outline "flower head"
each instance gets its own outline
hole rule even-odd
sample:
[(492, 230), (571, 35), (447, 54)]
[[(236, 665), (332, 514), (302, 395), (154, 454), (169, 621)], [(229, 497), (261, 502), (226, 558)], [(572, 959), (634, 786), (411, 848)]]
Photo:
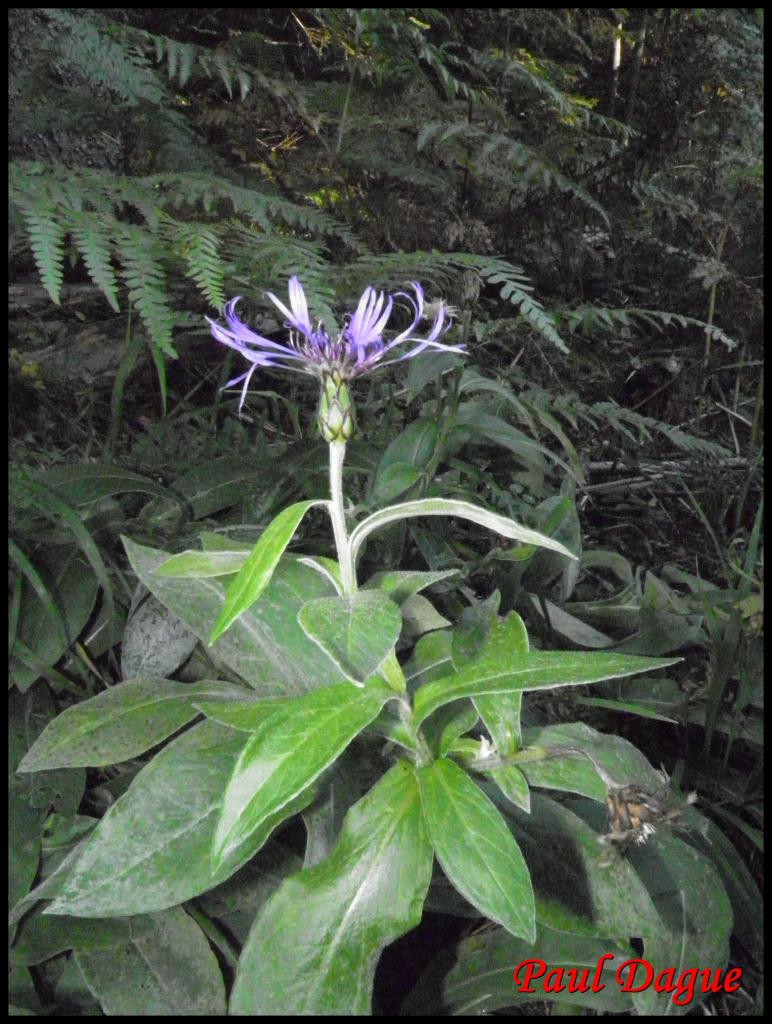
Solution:
[[(285, 325), (289, 330), (289, 341), (284, 344), (267, 339), (253, 332), (236, 316), (235, 308), (240, 298), (233, 298), (224, 308), (225, 326), (210, 320), (214, 339), (241, 353), (252, 365), (248, 371), (229, 381), (226, 387), (243, 384), (239, 409), (243, 406), (252, 375), (258, 367), (278, 367), (317, 376), (324, 386), (331, 376), (342, 384), (377, 367), (409, 359), (429, 349), (451, 352), (463, 352), (465, 347), (445, 344), (438, 340), (452, 327), (449, 309), (443, 301), (432, 307), (433, 321), (426, 337), (418, 337), (415, 332), (428, 311), (420, 284), (413, 282), (415, 297), (403, 291), (387, 296), (371, 287), (365, 289), (353, 314), (349, 316), (343, 329), (335, 338), (329, 335), (320, 321), (315, 329), (310, 318), (304, 291), (298, 277), (292, 276), (289, 282), (289, 308), (272, 293), (266, 294), (285, 317)], [(406, 299), (415, 315), (409, 327), (390, 340), (385, 340), (384, 335), (396, 298)], [(415, 346), (406, 351), (396, 352), (397, 346), (410, 344)]]

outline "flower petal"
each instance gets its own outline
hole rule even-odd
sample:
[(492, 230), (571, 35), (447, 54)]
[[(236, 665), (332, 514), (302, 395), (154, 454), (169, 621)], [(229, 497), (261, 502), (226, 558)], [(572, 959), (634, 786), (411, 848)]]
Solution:
[(296, 329), (308, 339), (313, 335), (313, 331), (309, 316), (307, 304), (303, 289), (298, 278), (294, 275), (290, 278), (289, 291), (291, 310), (286, 307), (272, 292), (266, 292), (267, 297), (273, 302), (286, 318), (287, 325)]

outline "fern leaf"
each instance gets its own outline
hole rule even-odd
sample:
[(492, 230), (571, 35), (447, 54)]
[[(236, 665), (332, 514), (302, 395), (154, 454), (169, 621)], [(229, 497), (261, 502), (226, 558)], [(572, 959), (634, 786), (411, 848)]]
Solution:
[(212, 57), (213, 63), (217, 70), (230, 98), (233, 96), (232, 69), (229, 62), (224, 54), (216, 50)]
[[(62, 267), (64, 255), (64, 240), (65, 232), (54, 207), (45, 195), (38, 193), (38, 202), (26, 202), (19, 205), (26, 224), (31, 247), (39, 274), (43, 285), (54, 303), (59, 304), (63, 276)], [(27, 197), (28, 200), (32, 198), (31, 192)]]
[(220, 309), (225, 302), (225, 298), (222, 261), (219, 252), (219, 239), (215, 231), (205, 225), (195, 224), (178, 225), (177, 239), (186, 267), (186, 275), (195, 281), (202, 293), (213, 307)]
[(139, 227), (123, 225), (120, 233), (119, 252), (125, 282), (128, 288), (130, 298), (148, 331), (152, 345), (173, 358), (177, 357), (172, 342), (172, 331), (173, 315), (167, 304), (165, 277), (161, 261), (160, 246), (151, 235)]
[(58, 43), (65, 58), (71, 66), (87, 79), (113, 91), (129, 105), (134, 107), (141, 99), (160, 107), (165, 98), (164, 90), (160, 86), (155, 73), (148, 67), (146, 57), (134, 49), (110, 37), (88, 10), (69, 11), (61, 8), (46, 8), (45, 13), (59, 28)]
[(98, 216), (90, 213), (69, 213), (67, 220), (72, 238), (83, 259), (92, 280), (100, 289), (115, 312), (120, 312), (118, 300), (118, 287), (111, 260), (111, 239), (109, 231), (106, 229), (102, 213)]
[(531, 289), (521, 270), (504, 260), (470, 255), (461, 253), (448, 254), (451, 259), (464, 266), (472, 268), (482, 277), (491, 284), (501, 285), (500, 296), (505, 300), (518, 307), (520, 313), (538, 333), (565, 354), (570, 350), (556, 329), (554, 317), (546, 312), (540, 303), (526, 293)]

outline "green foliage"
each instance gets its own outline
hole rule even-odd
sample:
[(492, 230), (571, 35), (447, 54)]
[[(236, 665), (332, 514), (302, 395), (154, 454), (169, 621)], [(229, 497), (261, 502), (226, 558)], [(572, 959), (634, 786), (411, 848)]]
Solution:
[(131, 108), (144, 101), (160, 107), (165, 97), (156, 77), (141, 54), (119, 39), (111, 38), (100, 21), (62, 9), (52, 8), (44, 12), (53, 21), (58, 46), (65, 61), (74, 68), (91, 84), (111, 91)]
[[(161, 175), (135, 180), (94, 171), (58, 172), (50, 178), (42, 176), (39, 164), (14, 164), (11, 169), (10, 196), (27, 224), (29, 242), (43, 283), (53, 300), (58, 302), (64, 263), (64, 239), (70, 235), (91, 277), (115, 310), (118, 302), (114, 261), (118, 264), (130, 300), (136, 308), (154, 345), (164, 354), (173, 355), (172, 327), (174, 320), (167, 274), (180, 265), (210, 306), (220, 308), (225, 300), (223, 249), (233, 261), (231, 273), (259, 276), (277, 286), (288, 271), (298, 272), (328, 309), (333, 292), (323, 281), (325, 264), (309, 242), (276, 234), (287, 227), (324, 237), (333, 236), (360, 253), (364, 248), (349, 229), (325, 213), (205, 175)], [(227, 204), (233, 212), (246, 218), (247, 225), (226, 220), (203, 222), (178, 220), (179, 215), (202, 216), (220, 204)], [(144, 219), (143, 227), (131, 221), (139, 214)]]
[(36, 188), (34, 183), (19, 201), (18, 206), (26, 223), (30, 247), (34, 256), (43, 285), (53, 301), (59, 303), (59, 293), (63, 277), (62, 266), (64, 258), (63, 244), (64, 240), (64, 231), (62, 225), (57, 222), (55, 206), (44, 188), (40, 189)]
[[(517, 993), (511, 968), (536, 956), (556, 970), (634, 956), (633, 934), (655, 968), (726, 968), (730, 942), (751, 999), (761, 976), (763, 642), (761, 164), (763, 19), (747, 9), (199, 9), (32, 9), (10, 9), (11, 500), (9, 594), (12, 1013), (207, 1014), (492, 1013), (541, 997), (569, 1012), (682, 1013), (665, 992), (622, 993), (610, 974), (603, 992)], [(206, 322), (237, 294), (243, 320), (267, 339), (288, 340), (267, 289), (284, 299), (289, 276), (301, 278), (313, 320), (335, 337), (368, 285), (395, 297), (387, 340), (411, 322), (403, 294), (420, 281), (426, 298), (424, 337), (441, 300), (453, 308), (451, 341), (466, 354), (432, 352), (347, 384), (357, 424), (335, 492), (317, 433), (312, 377), (257, 368), (240, 418), (223, 384), (248, 368), (211, 341)], [(629, 785), (642, 790), (658, 832), (617, 835), (605, 814)], [(430, 966), (411, 993), (392, 980), (391, 942)], [(425, 911), (448, 915), (447, 952), (435, 958), (418, 926)], [(687, 1009), (736, 1013), (732, 995), (698, 994)]]
[(127, 286), (129, 299), (137, 309), (156, 346), (167, 354), (174, 354), (171, 334), (172, 316), (166, 302), (164, 270), (161, 261), (161, 251), (154, 238), (150, 233), (132, 225), (123, 225), (119, 238), (119, 246), (123, 268), (123, 277)]
[(605, 223), (609, 223), (607, 213), (599, 203), (577, 183), (571, 180), (552, 163), (546, 160), (534, 149), (504, 135), (463, 121), (458, 121), (450, 124), (430, 123), (424, 127), (418, 137), (417, 148), (419, 152), (430, 143), (440, 147), (455, 139), (473, 147), (480, 154), (476, 159), (476, 169), (484, 177), (494, 155), (501, 156), (507, 169), (516, 168), (522, 185), (526, 187), (535, 181), (547, 193), (554, 187), (561, 193), (572, 195), (600, 217)]

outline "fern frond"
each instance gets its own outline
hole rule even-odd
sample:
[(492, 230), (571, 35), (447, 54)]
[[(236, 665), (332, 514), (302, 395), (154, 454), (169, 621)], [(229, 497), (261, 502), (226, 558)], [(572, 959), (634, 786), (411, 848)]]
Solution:
[(152, 40), (155, 45), (156, 62), (160, 63), (166, 57), (168, 78), (173, 81), (176, 77), (180, 87), (184, 87), (188, 82), (197, 59), (197, 48), (190, 44), (183, 43), (166, 37), (152, 36)]
[(599, 307), (586, 305), (570, 309), (562, 309), (556, 315), (559, 321), (565, 321), (571, 334), (579, 330), (589, 332), (598, 328), (614, 331), (618, 326), (631, 327), (634, 321), (638, 320), (659, 331), (674, 324), (683, 327), (693, 326), (712, 339), (721, 342), (730, 351), (737, 347), (737, 342), (719, 327), (694, 318), (670, 311), (662, 311), (631, 307), (619, 308)]
[(61, 8), (45, 8), (45, 14), (58, 26), (57, 41), (63, 55), (72, 68), (91, 82), (110, 90), (119, 96), (131, 107), (143, 100), (157, 106), (161, 106), (165, 98), (164, 91), (144, 56), (109, 36), (91, 12), (80, 9), (77, 14)]
[(130, 299), (137, 310), (148, 332), (151, 342), (157, 349), (176, 359), (172, 339), (173, 315), (168, 305), (164, 270), (161, 261), (161, 249), (156, 239), (143, 229), (132, 225), (121, 225), (119, 244), (119, 254), (122, 265), (122, 275), (128, 288)]
[(217, 309), (221, 308), (225, 302), (223, 263), (219, 251), (219, 236), (210, 226), (196, 223), (180, 224), (172, 222), (172, 234), (177, 248), (185, 264), (185, 274), (195, 282), (210, 304)]
[(70, 212), (67, 217), (70, 234), (89, 272), (91, 279), (101, 290), (111, 307), (116, 313), (120, 311), (118, 300), (118, 286), (111, 260), (112, 239), (110, 231), (106, 227), (103, 214), (98, 215), (84, 212)]
[[(730, 458), (735, 454), (720, 444), (686, 433), (675, 426), (648, 417), (609, 401), (592, 404), (591, 410), (615, 429), (626, 434), (636, 444), (642, 439), (651, 440), (652, 432), (658, 432), (668, 439), (677, 449), (690, 453), (696, 453), (721, 458)], [(628, 426), (638, 431), (637, 437), (628, 430)]]
[(442, 145), (455, 138), (461, 138), (478, 146), (482, 143), (479, 158), (476, 162), (476, 172), (483, 176), (491, 174), (491, 156), (498, 152), (506, 162), (521, 170), (523, 183), (537, 182), (547, 192), (554, 186), (561, 192), (572, 195), (591, 209), (609, 226), (608, 215), (600, 203), (576, 182), (569, 178), (534, 149), (501, 133), (492, 132), (481, 126), (459, 121), (450, 124), (434, 122), (427, 124), (418, 135), (416, 147), (419, 152), (432, 140), (437, 145)]
[(451, 55), (444, 46), (438, 47), (431, 43), (420, 33), (416, 33), (414, 37), (418, 58), (423, 62), (436, 74), (443, 86), (447, 99), (460, 98), (474, 104), (484, 104), (488, 105), (493, 103), (492, 97), (482, 89), (476, 89), (455, 75), (450, 69), (448, 65), (454, 63), (460, 67), (464, 67), (469, 72), (476, 75), (476, 69), (459, 58), (455, 55)]
[[(356, 131), (350, 131), (344, 148), (341, 153), (341, 161), (346, 167), (356, 171), (363, 171), (372, 176), (378, 176), (441, 195), (447, 194), (448, 185), (446, 177), (420, 166), (415, 162), (400, 161), (389, 146), (394, 139), (386, 135), (385, 141), (380, 135), (372, 136), (375, 125), (371, 122), (367, 127), (367, 136)], [(391, 125), (384, 118), (384, 129), (388, 130)]]
[(26, 224), (31, 249), (43, 285), (54, 303), (59, 304), (59, 298), (63, 277), (64, 241), (65, 233), (55, 207), (43, 190), (38, 190), (36, 198), (30, 190), (23, 201), (18, 204)]
[(232, 184), (226, 181), (219, 181), (216, 189), (222, 197), (229, 199), (236, 213), (247, 213), (266, 231), (272, 230), (273, 221), (280, 220), (289, 227), (298, 228), (311, 234), (321, 236), (334, 236), (340, 239), (355, 252), (364, 253), (369, 252), (367, 247), (350, 228), (323, 211), (293, 203), (278, 196), (261, 193)]
[(441, 253), (435, 250), (431, 252), (396, 253), (383, 256), (365, 256), (352, 265), (352, 282), (355, 287), (367, 283), (387, 288), (415, 276), (441, 293), (458, 275), (459, 270), (473, 270), (489, 284), (500, 286), (500, 297), (517, 307), (520, 313), (539, 334), (565, 354), (569, 349), (556, 328), (554, 318), (528, 293), (533, 290), (522, 270), (500, 258), (459, 252)]
[(333, 273), (319, 250), (319, 243), (261, 231), (233, 221), (223, 246), (223, 256), (234, 267), (233, 278), (248, 282), (251, 293), (256, 296), (270, 288), (280, 292), (285, 290), (288, 278), (294, 274), (301, 278), (313, 317), (322, 319), (329, 331), (333, 329), (336, 319), (333, 311), (336, 293)]
[(571, 391), (557, 394), (533, 387), (519, 396), (530, 410), (548, 411), (567, 420), (575, 431), (581, 419), (594, 430), (604, 426), (624, 435), (637, 446), (644, 442), (653, 440), (653, 435), (658, 433), (668, 440), (674, 448), (689, 454), (695, 454), (725, 459), (735, 454), (721, 445), (688, 433), (673, 425), (641, 414), (634, 410), (623, 407), (612, 400), (587, 404)]
[(447, 254), (449, 259), (464, 267), (474, 269), (484, 280), (493, 285), (501, 285), (500, 296), (517, 307), (520, 313), (539, 334), (565, 354), (570, 350), (556, 329), (555, 320), (536, 299), (526, 293), (533, 290), (527, 282), (527, 278), (520, 269), (502, 259), (458, 253)]
[(643, 318), (649, 317), (649, 323), (654, 319), (659, 320), (664, 326), (669, 326), (674, 323), (682, 327), (693, 326), (698, 327), (700, 331), (714, 340), (721, 342), (730, 352), (737, 347), (737, 341), (730, 337), (721, 328), (695, 318), (672, 312), (631, 308), (626, 311), (631, 315)]

